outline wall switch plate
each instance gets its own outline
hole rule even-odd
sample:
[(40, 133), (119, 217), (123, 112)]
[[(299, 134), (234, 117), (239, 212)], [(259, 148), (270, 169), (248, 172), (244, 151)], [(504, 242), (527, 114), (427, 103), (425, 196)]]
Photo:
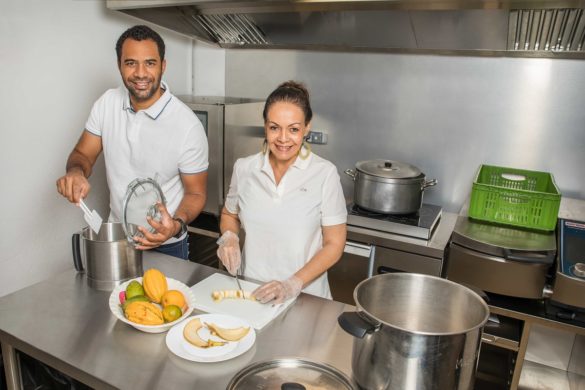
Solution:
[(324, 132), (310, 131), (307, 136), (307, 142), (311, 144), (327, 144), (327, 140), (328, 138), (327, 133)]

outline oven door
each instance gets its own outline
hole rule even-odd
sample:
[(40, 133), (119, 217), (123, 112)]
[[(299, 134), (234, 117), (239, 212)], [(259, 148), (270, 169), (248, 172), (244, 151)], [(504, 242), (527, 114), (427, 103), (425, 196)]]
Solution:
[(209, 149), (208, 154), (209, 165), (208, 170), (207, 197), (206, 203), (203, 211), (214, 215), (219, 216), (223, 202), (223, 197), (224, 193), (223, 186), (223, 141), (224, 119), (224, 106), (215, 104), (194, 104), (192, 103), (188, 105), (200, 120), (205, 130), (207, 136)]

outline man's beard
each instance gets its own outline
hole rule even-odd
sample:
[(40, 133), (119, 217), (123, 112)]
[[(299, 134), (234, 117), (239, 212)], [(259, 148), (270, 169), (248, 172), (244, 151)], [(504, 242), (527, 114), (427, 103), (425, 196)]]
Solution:
[[(136, 90), (131, 82), (123, 81), (130, 94), (136, 101), (141, 102), (149, 100), (158, 90), (160, 86), (161, 78), (158, 78), (153, 81), (150, 89), (144, 90)], [(140, 79), (134, 79), (131, 81), (143, 81)], [(150, 81), (149, 79), (145, 79), (146, 81)]]

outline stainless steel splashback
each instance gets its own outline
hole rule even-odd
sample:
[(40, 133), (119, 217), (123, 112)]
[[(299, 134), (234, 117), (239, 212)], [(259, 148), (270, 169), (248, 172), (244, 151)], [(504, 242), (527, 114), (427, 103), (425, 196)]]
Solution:
[(487, 0), (285, 0), (278, 1), (248, 0), (215, 1), (161, 0), (107, 0), (108, 7), (154, 23), (198, 39), (215, 43), (224, 48), (274, 48), (374, 52), (403, 52), (478, 55), (585, 58), (585, 0), (513, 0), (509, 1)]
[(226, 50), (226, 93), (264, 99), (282, 81), (293, 79), (305, 82), (310, 91), (314, 115), (312, 130), (328, 132), (328, 144), (312, 145), (315, 152), (337, 165), (347, 200), (353, 195), (353, 181), (341, 172), (359, 161), (380, 158), (406, 162), (417, 166), (429, 177), (438, 179), (439, 185), (425, 190), (425, 202), (440, 205), (447, 211), (457, 212), (469, 194), (476, 170), (481, 163), (551, 172), (563, 196), (585, 199), (583, 168), (585, 164), (585, 109), (585, 61), (520, 58), (465, 57), (372, 53), (339, 53), (298, 51)]

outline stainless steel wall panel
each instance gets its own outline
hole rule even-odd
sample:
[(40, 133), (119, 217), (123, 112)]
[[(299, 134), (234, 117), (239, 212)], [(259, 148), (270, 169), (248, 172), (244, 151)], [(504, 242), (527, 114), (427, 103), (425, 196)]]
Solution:
[(228, 191), (235, 161), (239, 158), (258, 153), (261, 149), (264, 136), (264, 131), (262, 113), (264, 106), (264, 102), (250, 103), (226, 106), (225, 111), (224, 152), (224, 162), (223, 166), (224, 172), (224, 198)]
[(475, 172), (481, 163), (551, 172), (564, 196), (585, 199), (583, 168), (585, 164), (585, 61), (557, 59), (461, 57), (397, 54), (339, 53), (285, 50), (232, 50), (226, 52), (226, 94), (264, 99), (279, 83), (294, 78), (306, 83), (311, 93), (314, 115), (312, 130), (328, 132), (328, 145), (313, 145), (315, 152), (337, 164), (345, 194), (348, 199), (353, 195), (353, 181), (341, 173), (344, 169), (353, 168), (356, 161), (383, 158), (406, 162), (418, 166), (427, 176), (439, 179), (439, 184), (425, 192), (425, 202), (441, 205), (446, 210), (457, 213), (469, 193)]
[(418, 48), (452, 50), (458, 49), (481, 50), (506, 50), (506, 46), (508, 30), (508, 10), (495, 10), (468, 10), (446, 11), (414, 11), (410, 12), (413, 28), (415, 32)]
[(415, 49), (417, 45), (408, 11), (347, 11), (343, 12), (330, 12), (326, 13), (318, 12), (267, 14), (256, 14), (251, 17), (272, 43), (279, 45), (339, 45), (348, 47), (393, 48), (397, 47)]

